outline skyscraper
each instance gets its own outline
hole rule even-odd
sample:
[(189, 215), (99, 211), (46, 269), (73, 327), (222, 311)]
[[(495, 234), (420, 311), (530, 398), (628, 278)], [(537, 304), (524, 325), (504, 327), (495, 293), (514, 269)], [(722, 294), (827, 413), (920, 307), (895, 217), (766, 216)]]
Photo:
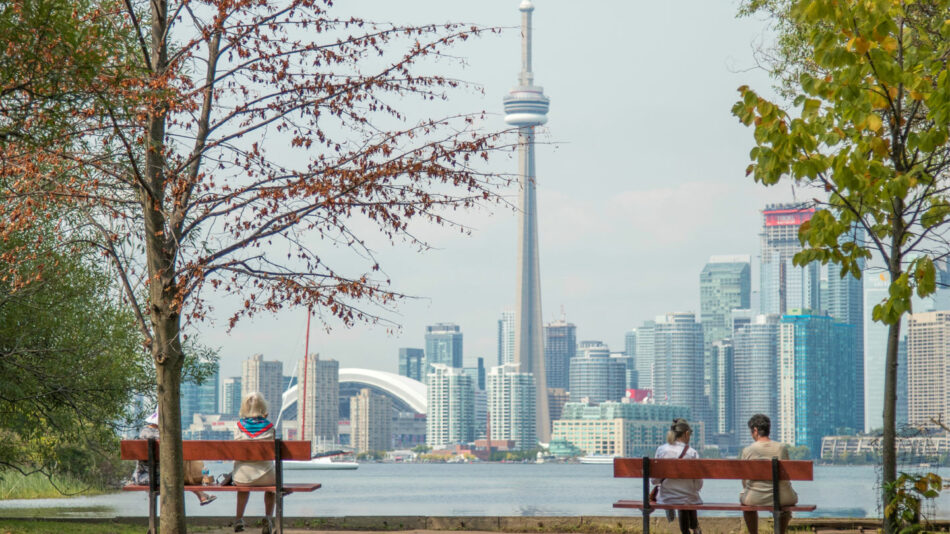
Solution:
[(634, 329), (636, 336), (636, 354), (634, 362), (637, 371), (638, 379), (638, 389), (654, 390), (654, 383), (653, 378), (655, 354), (654, 333), (655, 325), (655, 321), (646, 321), (639, 327)]
[(478, 356), (475, 366), (465, 367), (463, 369), (465, 373), (469, 374), (472, 378), (474, 387), (478, 390), (486, 390), (486, 369), (484, 365), (484, 358)]
[(779, 355), (779, 436), (781, 441), (795, 445), (807, 445), (815, 458), (820, 454), (822, 437), (833, 435), (846, 428), (852, 433), (864, 422), (858, 418), (863, 408), (863, 400), (856, 397), (858, 377), (853, 371), (859, 357), (856, 351), (856, 333), (855, 326), (836, 321), (831, 316), (818, 314), (809, 310), (789, 310), (788, 314), (782, 316), (780, 324)]
[(318, 354), (312, 354), (307, 359), (307, 365), (305, 370), (303, 360), (298, 361), (297, 368), (299, 404), (297, 426), (299, 439), (310, 440), (320, 449), (334, 446), (338, 440), (339, 402), (339, 362), (331, 359), (321, 360)]
[(707, 405), (703, 390), (703, 332), (701, 323), (696, 322), (694, 314), (689, 312), (678, 312), (657, 318), (654, 331), (654, 398), (656, 403), (688, 407), (693, 417), (699, 421), (706, 421)]
[(459, 326), (451, 323), (440, 323), (426, 327), (425, 344), (426, 373), (430, 373), (434, 364), (441, 364), (456, 368), (461, 368), (463, 364), (463, 337)]
[(950, 311), (936, 311), (911, 314), (907, 320), (907, 402), (908, 424), (913, 425), (931, 425), (931, 418), (945, 420), (950, 412), (950, 357)]
[(398, 374), (421, 382), (424, 380), (425, 350), (418, 348), (399, 348)]
[(201, 385), (191, 382), (182, 382), (180, 391), (181, 407), (181, 417), (182, 427), (186, 428), (192, 424), (194, 414), (212, 415), (218, 413), (219, 387), (219, 366), (215, 363), (213, 373), (205, 378)]
[(352, 433), (352, 443), (356, 452), (377, 451), (388, 450), (392, 448), (392, 426), (393, 414), (392, 403), (389, 397), (373, 393), (367, 388), (363, 388), (356, 397), (350, 397), (350, 418)]
[(432, 369), (427, 376), (427, 386), (426, 444), (434, 449), (461, 443), (468, 443), (474, 440), (474, 386), (472, 378), (461, 369), (441, 364), (433, 364)]
[(631, 387), (635, 388), (639, 388), (640, 386), (639, 372), (636, 360), (637, 353), (636, 349), (637, 341), (637, 331), (635, 328), (625, 333), (624, 342), (624, 351), (625, 353), (632, 363), (632, 367), (636, 380)]
[(538, 442), (535, 428), (536, 424), (535, 417), (536, 385), (532, 375), (521, 372), (519, 364), (514, 363), (492, 367), (487, 376), (488, 396), (488, 411), (490, 415), (492, 440), (513, 440), (517, 449), (524, 450), (534, 448)]
[(882, 278), (875, 275), (864, 276), (864, 292), (863, 345), (864, 349), (863, 366), (864, 415), (865, 419), (864, 431), (868, 432), (874, 429), (883, 428), (883, 409), (885, 366), (888, 331), (888, 326), (882, 323), (873, 321), (873, 307), (887, 298), (889, 283)]
[(712, 400), (710, 409), (714, 411), (711, 420), (712, 426), (706, 430), (711, 434), (723, 434), (734, 433), (736, 429), (736, 407), (735, 384), (734, 349), (732, 338), (727, 338), (713, 342), (710, 348), (712, 360), (715, 364), (714, 375), (717, 386), (714, 391), (716, 397)]
[(223, 380), (222, 385), (223, 398), (220, 410), (222, 414), (236, 416), (239, 414), (242, 392), (241, 377), (231, 377)]
[(538, 437), (543, 442), (550, 442), (550, 422), (546, 386), (547, 382), (544, 361), (542, 329), (540, 276), (538, 244), (536, 184), (534, 149), (535, 128), (547, 121), (546, 115), (549, 108), (549, 99), (543, 95), (543, 88), (535, 86), (531, 63), (532, 41), (532, 14), (534, 7), (530, 0), (522, 0), (519, 7), (521, 12), (522, 66), (517, 86), (504, 98), (505, 122), (519, 128), (519, 173), (521, 185), (518, 263), (519, 276), (517, 280), (515, 335), (515, 362), (519, 363), (523, 372), (533, 374), (536, 381), (536, 421)]
[(576, 326), (563, 320), (557, 320), (544, 326), (544, 341), (545, 363), (547, 375), (547, 387), (569, 389), (570, 360), (577, 352), (576, 331)]
[(798, 236), (799, 226), (811, 218), (816, 210), (797, 204), (768, 205), (763, 212), (764, 226), (761, 234), (760, 267), (760, 311), (764, 314), (783, 314), (790, 309), (819, 309), (820, 266), (816, 261), (804, 267), (793, 266), (793, 256), (802, 249)]
[(272, 414), (278, 414), (282, 405), (282, 395), (284, 390), (282, 386), (283, 376), (283, 363), (279, 361), (265, 361), (262, 354), (256, 354), (249, 359), (244, 361), (242, 365), (241, 393), (242, 399), (252, 392), (260, 392), (266, 401)]
[(747, 422), (752, 415), (759, 413), (765, 414), (772, 418), (774, 428), (778, 431), (780, 415), (778, 409), (778, 353), (779, 315), (756, 315), (747, 322), (743, 312), (738, 319), (733, 341), (735, 401), (736, 405), (735, 432), (739, 437), (748, 435)]
[(502, 365), (514, 362), (515, 342), (515, 311), (502, 311), (501, 317), (498, 321), (498, 365)]
[(616, 358), (611, 358), (609, 347), (598, 341), (585, 341), (580, 343), (576, 356), (570, 360), (570, 386), (569, 391), (572, 400), (579, 401), (585, 397), (590, 403), (599, 403), (607, 401), (619, 401), (624, 398), (626, 386), (626, 367), (623, 360)]
[[(718, 429), (723, 427), (718, 418), (722, 411), (717, 404), (722, 395), (719, 388), (732, 386), (719, 380), (719, 363), (715, 360), (719, 352), (711, 350), (713, 343), (732, 336), (732, 309), (748, 309), (751, 304), (751, 260), (749, 256), (712, 256), (704, 267), (700, 274), (700, 290), (701, 318), (704, 340), (704, 391), (709, 400), (707, 431), (711, 433), (720, 433)], [(720, 432), (730, 432), (731, 428)]]

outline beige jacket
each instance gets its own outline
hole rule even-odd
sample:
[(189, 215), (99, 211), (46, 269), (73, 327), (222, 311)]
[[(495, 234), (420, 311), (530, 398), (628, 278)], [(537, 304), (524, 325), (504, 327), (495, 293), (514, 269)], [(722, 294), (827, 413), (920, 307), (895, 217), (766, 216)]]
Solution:
[[(270, 485), (273, 479), (274, 467), (273, 461), (259, 461), (253, 462), (235, 461), (232, 474), (232, 479), (235, 484), (251, 485), (260, 482), (260, 485)], [(273, 426), (257, 435), (253, 436), (243, 431), (242, 431), (240, 424), (235, 434), (235, 440), (275, 440), (275, 431)]]
[[(743, 480), (743, 490), (740, 494), (740, 504), (756, 506), (771, 506), (773, 502), (772, 490), (773, 485), (771, 480)], [(755, 459), (763, 459), (770, 460), (774, 457), (784, 460), (789, 460), (788, 448), (784, 443), (769, 441), (757, 441), (745, 448), (740, 455), (740, 459), (744, 460)], [(796, 504), (799, 498), (788, 480), (779, 481), (779, 492), (780, 504), (784, 506)]]

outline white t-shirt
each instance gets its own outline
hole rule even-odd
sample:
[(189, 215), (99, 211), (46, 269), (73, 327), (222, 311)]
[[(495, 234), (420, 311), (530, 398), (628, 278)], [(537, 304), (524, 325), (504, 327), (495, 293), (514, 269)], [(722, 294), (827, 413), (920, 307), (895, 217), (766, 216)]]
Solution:
[[(658, 504), (703, 504), (699, 491), (703, 485), (703, 479), (664, 479), (652, 478), (652, 482), (656, 485), (663, 479), (657, 498)], [(686, 445), (681, 442), (677, 441), (672, 444), (664, 444), (657, 448), (654, 458), (661, 459), (678, 459)], [(682, 459), (698, 459), (700, 454), (694, 449), (690, 447)]]

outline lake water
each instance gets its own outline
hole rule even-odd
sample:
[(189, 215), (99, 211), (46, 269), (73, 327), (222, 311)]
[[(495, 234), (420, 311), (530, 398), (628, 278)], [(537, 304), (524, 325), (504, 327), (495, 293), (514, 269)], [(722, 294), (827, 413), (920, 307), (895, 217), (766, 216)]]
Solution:
[[(285, 471), (286, 482), (320, 482), (324, 486), (314, 493), (290, 495), (285, 501), (285, 515), (296, 517), (357, 516), (587, 516), (632, 515), (640, 512), (612, 508), (612, 503), (620, 498), (639, 499), (642, 495), (641, 479), (614, 479), (611, 465), (559, 464), (379, 464), (367, 463), (352, 471)], [(815, 466), (815, 481), (794, 483), (802, 503), (815, 504), (819, 507), (813, 515), (824, 517), (873, 517), (881, 515), (877, 505), (879, 474), (872, 466)], [(0, 515), (81, 516), (147, 516), (147, 498), (142, 492), (121, 492), (102, 496), (53, 499), (0, 501)], [(195, 496), (186, 497), (187, 515), (224, 516), (234, 514), (235, 499), (234, 493), (218, 493), (218, 501), (200, 508)], [(701, 494), (707, 502), (735, 502), (738, 496), (739, 481), (706, 481)], [(933, 513), (937, 518), (950, 518), (950, 496), (949, 492), (936, 501)], [(263, 514), (262, 495), (256, 494), (251, 497), (248, 515)], [(229, 463), (210, 464), (214, 472), (229, 471)]]

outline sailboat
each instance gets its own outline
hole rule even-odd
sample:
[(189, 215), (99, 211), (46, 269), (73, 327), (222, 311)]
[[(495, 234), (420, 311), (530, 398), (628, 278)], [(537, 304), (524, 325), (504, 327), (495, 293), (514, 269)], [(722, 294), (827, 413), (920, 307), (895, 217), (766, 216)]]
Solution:
[[(332, 457), (347, 454), (342, 449), (314, 454), (310, 460), (294, 461), (282, 461), (283, 469), (294, 470), (356, 470), (360, 465), (353, 461), (333, 461)], [(297, 389), (293, 389), (293, 383), (296, 376), (296, 367), (286, 389), (282, 396), (282, 406), (274, 426), (278, 427), (284, 412), (298, 400), (299, 383)], [(307, 362), (309, 349), (310, 313), (308, 309), (308, 317), (306, 335), (304, 365), (304, 387), (306, 387)], [(302, 417), (306, 417), (306, 410), (298, 406), (298, 411)], [(306, 402), (306, 391), (303, 395), (303, 402)]]

